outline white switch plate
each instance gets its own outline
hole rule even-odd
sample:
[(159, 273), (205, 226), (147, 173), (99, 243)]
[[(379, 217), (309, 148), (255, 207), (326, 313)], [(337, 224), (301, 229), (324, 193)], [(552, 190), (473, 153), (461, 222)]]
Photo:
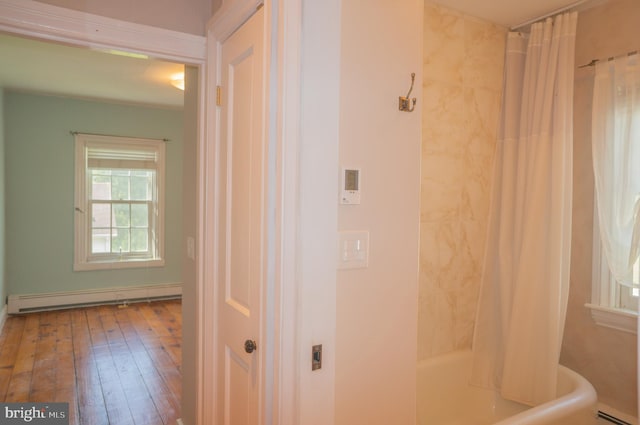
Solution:
[(338, 251), (337, 268), (341, 269), (368, 268), (369, 238), (369, 231), (344, 231), (339, 233), (338, 241), (339, 241)]

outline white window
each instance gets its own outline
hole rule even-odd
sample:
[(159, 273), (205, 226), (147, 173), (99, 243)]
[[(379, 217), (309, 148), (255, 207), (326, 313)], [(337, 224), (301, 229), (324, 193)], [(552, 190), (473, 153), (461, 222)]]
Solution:
[(75, 134), (75, 241), (74, 270), (92, 270), (118, 268), (163, 266), (164, 234), (164, 184), (165, 144), (162, 140)]
[(636, 332), (640, 286), (640, 92), (640, 56), (634, 55), (596, 64), (592, 108), (592, 147), (596, 195), (594, 222), (593, 288), (591, 309), (593, 317), (599, 324), (631, 332)]
[(592, 302), (586, 306), (591, 308), (592, 316), (597, 323), (604, 326), (628, 332), (636, 333), (639, 296), (640, 292), (640, 259), (636, 261), (633, 267), (632, 278), (633, 286), (624, 285), (617, 281), (610, 271), (601, 242), (598, 223), (597, 210), (594, 215), (594, 232), (592, 284)]

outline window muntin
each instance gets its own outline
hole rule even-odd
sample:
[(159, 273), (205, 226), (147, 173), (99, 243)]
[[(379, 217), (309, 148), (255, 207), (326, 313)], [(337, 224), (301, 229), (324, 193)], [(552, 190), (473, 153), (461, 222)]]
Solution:
[(106, 136), (79, 135), (76, 138), (76, 249), (74, 268), (80, 270), (121, 267), (163, 266), (163, 193), (164, 171), (164, 142), (157, 140), (121, 138)]

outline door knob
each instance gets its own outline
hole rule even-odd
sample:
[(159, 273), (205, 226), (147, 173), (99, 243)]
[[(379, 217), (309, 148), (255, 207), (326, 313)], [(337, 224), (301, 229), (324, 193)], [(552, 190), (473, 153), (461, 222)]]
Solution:
[(256, 341), (250, 340), (249, 339), (245, 341), (244, 346), (245, 352), (250, 354), (251, 353), (257, 349)]

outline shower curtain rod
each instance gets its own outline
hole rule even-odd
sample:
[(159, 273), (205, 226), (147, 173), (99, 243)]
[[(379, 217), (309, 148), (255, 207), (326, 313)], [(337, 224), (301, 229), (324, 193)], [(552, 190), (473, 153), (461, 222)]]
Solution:
[(510, 31), (514, 31), (550, 17), (554, 16), (563, 12), (570, 10), (579, 6), (593, 0), (579, 0), (569, 5), (555, 10), (551, 12), (546, 14), (526, 21), (515, 26), (509, 28)]
[(634, 50), (636, 51), (631, 51), (627, 53), (614, 56), (603, 59), (593, 59), (588, 63), (578, 66), (578, 68), (592, 67), (596, 65), (598, 62), (605, 61), (609, 61), (617, 59), (623, 57), (627, 57), (635, 55), (639, 53), (640, 53), (640, 50)]

